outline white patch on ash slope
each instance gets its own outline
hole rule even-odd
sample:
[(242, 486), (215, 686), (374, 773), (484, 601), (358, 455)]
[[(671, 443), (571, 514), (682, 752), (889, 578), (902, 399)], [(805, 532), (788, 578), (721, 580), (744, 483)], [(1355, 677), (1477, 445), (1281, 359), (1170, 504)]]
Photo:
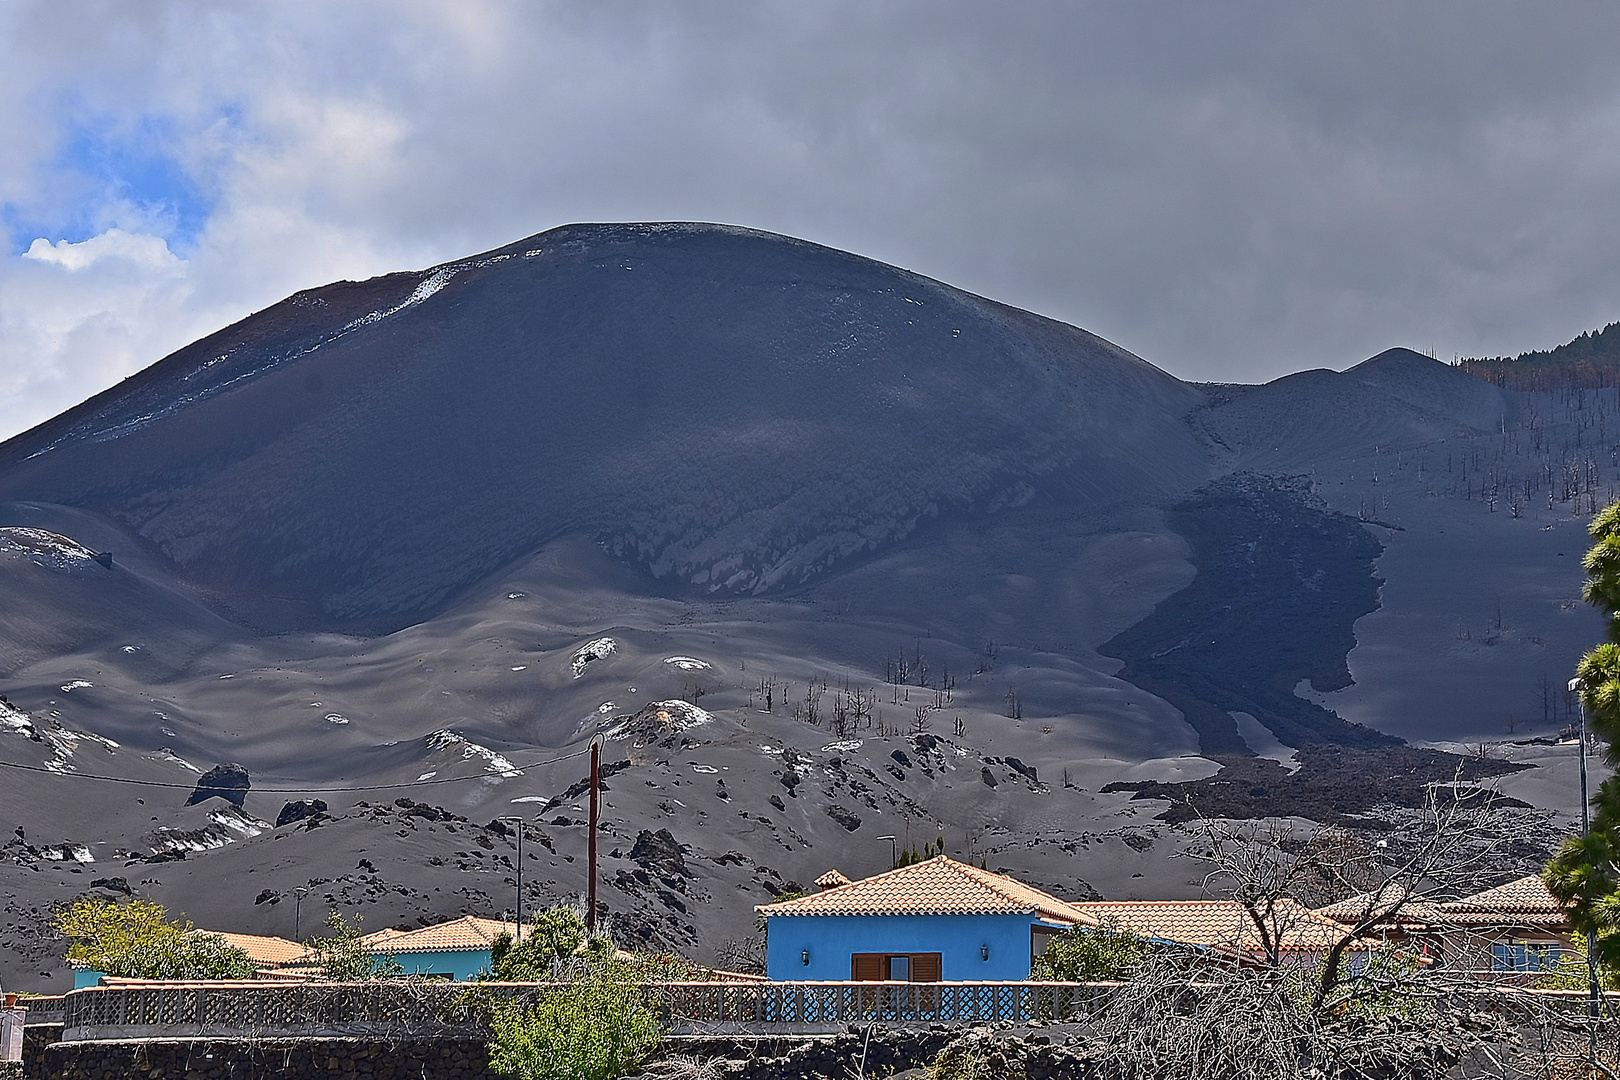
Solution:
[(589, 664), (610, 657), (617, 649), (617, 642), (612, 637), (602, 637), (586, 642), (574, 655), (571, 666), (575, 678), (581, 677)]
[(19, 553), (37, 565), (59, 570), (71, 570), (83, 568), (94, 561), (95, 552), (68, 537), (41, 529), (21, 527), (0, 527), (0, 552)]
[(604, 737), (616, 740), (648, 734), (650, 728), (662, 733), (678, 732), (712, 723), (715, 717), (705, 710), (683, 700), (676, 699), (651, 703), (639, 713), (632, 717), (628, 717), (604, 732)]
[(81, 742), (88, 740), (100, 743), (110, 751), (117, 750), (119, 743), (92, 733), (71, 731), (51, 721), (41, 722), (9, 703), (0, 702), (0, 730), (9, 731), (49, 747), (53, 754), (42, 766), (49, 771), (63, 775), (77, 768), (72, 759)]
[(463, 736), (446, 728), (427, 735), (427, 743), (432, 750), (447, 751), (459, 746), (462, 760), (478, 758), (484, 760), (486, 771), (504, 778), (522, 775), (522, 771), (501, 754), (467, 739)]
[(145, 756), (151, 759), (177, 765), (182, 768), (195, 774), (201, 775), (203, 770), (173, 752), (171, 748), (165, 747)]

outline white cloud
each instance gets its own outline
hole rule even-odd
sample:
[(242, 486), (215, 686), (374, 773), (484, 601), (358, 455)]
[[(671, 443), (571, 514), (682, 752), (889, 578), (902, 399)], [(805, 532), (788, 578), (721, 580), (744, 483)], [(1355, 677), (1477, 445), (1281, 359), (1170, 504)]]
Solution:
[(207, 328), (207, 319), (188, 308), (192, 293), (185, 262), (175, 256), (161, 237), (132, 234), (113, 229), (80, 243), (35, 241), (24, 255), (0, 261), (0, 431), (19, 431), (60, 411), (138, 369)]
[(131, 264), (140, 270), (166, 276), (172, 276), (183, 271), (183, 263), (170, 251), (167, 241), (158, 236), (133, 234), (114, 228), (82, 242), (74, 243), (63, 240), (53, 244), (45, 238), (36, 238), (22, 258), (58, 266), (70, 272), (76, 272), (109, 260), (120, 260)]
[[(0, 9), (0, 200), (9, 220), (78, 222), (11, 238), (13, 255), (0, 255), (0, 438), (40, 421), (195, 338), (303, 287), (443, 261), (569, 221), (703, 219), (774, 229), (867, 254), (1093, 329), (1184, 377), (1259, 379), (1304, 366), (1344, 366), (1392, 344), (1489, 354), (1551, 344), (1620, 316), (1620, 69), (1608, 61), (1620, 8), (1484, 8), (1465, 0), (1377, 14), (1352, 5), (1027, 3), (1014, 15), (970, 3), (539, 4), (422, 0), (244, 6), (209, 0), (117, 5), (74, 0), (20, 0)], [(69, 168), (72, 132), (88, 125), (152, 140), (194, 181), (210, 208), (200, 232), (177, 237), (160, 213)]]

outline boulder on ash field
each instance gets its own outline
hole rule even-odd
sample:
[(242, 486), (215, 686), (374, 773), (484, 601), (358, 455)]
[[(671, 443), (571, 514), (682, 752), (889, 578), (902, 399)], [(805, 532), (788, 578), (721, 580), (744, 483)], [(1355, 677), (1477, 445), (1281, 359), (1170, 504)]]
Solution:
[(216, 765), (198, 779), (193, 793), (189, 796), (185, 805), (195, 805), (211, 797), (220, 797), (239, 809), (243, 807), (246, 794), (250, 787), (250, 778), (247, 770), (243, 765), (232, 763), (222, 763)]

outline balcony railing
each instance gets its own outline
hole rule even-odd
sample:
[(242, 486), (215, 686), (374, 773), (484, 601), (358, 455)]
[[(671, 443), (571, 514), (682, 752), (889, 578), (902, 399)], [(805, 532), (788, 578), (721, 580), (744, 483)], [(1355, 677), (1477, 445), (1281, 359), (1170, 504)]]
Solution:
[[(65, 996), (64, 1040), (156, 1038), (473, 1034), (485, 1030), (480, 1000), (525, 1001), (557, 991), (559, 984), (457, 983), (412, 980), (349, 984), (179, 983), (130, 983), (75, 991)], [(1085, 1013), (1111, 989), (1105, 984), (1021, 982), (746, 982), (671, 982), (644, 985), (643, 990), (671, 1028), (677, 1032), (738, 1030), (792, 1032), (837, 1030), (850, 1024), (967, 1023), (1075, 1018)]]
[[(72, 991), (63, 1000), (64, 1041), (145, 1038), (262, 1038), (354, 1036), (483, 1036), (490, 1003), (532, 1001), (558, 991), (563, 983), (455, 983), (433, 980), (363, 983), (131, 983)], [(1037, 982), (664, 982), (641, 987), (673, 1033), (729, 1033), (788, 1034), (838, 1031), (850, 1025), (960, 1024), (1080, 1019), (1105, 1007), (1117, 984)], [(1482, 986), (1472, 992), (1505, 1005), (1575, 1013), (1585, 1010), (1582, 992)], [(1612, 1008), (1618, 995), (1607, 995)]]

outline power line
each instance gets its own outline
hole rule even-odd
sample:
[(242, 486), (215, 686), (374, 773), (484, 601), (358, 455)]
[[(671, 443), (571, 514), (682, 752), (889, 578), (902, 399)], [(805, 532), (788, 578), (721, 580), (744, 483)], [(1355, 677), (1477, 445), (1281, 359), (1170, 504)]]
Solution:
[[(474, 780), (489, 779), (489, 774), (473, 776), (438, 778), (408, 783), (338, 786), (322, 787), (318, 786), (258, 788), (244, 789), (253, 792), (273, 794), (316, 794), (404, 789)], [(197, 790), (197, 783), (189, 784), (143, 780), (133, 778), (75, 772), (59, 772), (39, 766), (0, 761), (0, 767), (55, 776), (125, 784), (135, 786), (187, 790)], [(514, 764), (512, 772), (522, 768), (534, 768), (558, 763), (590, 753), (590, 746), (549, 759)], [(217, 793), (238, 789), (210, 787), (203, 789)]]

